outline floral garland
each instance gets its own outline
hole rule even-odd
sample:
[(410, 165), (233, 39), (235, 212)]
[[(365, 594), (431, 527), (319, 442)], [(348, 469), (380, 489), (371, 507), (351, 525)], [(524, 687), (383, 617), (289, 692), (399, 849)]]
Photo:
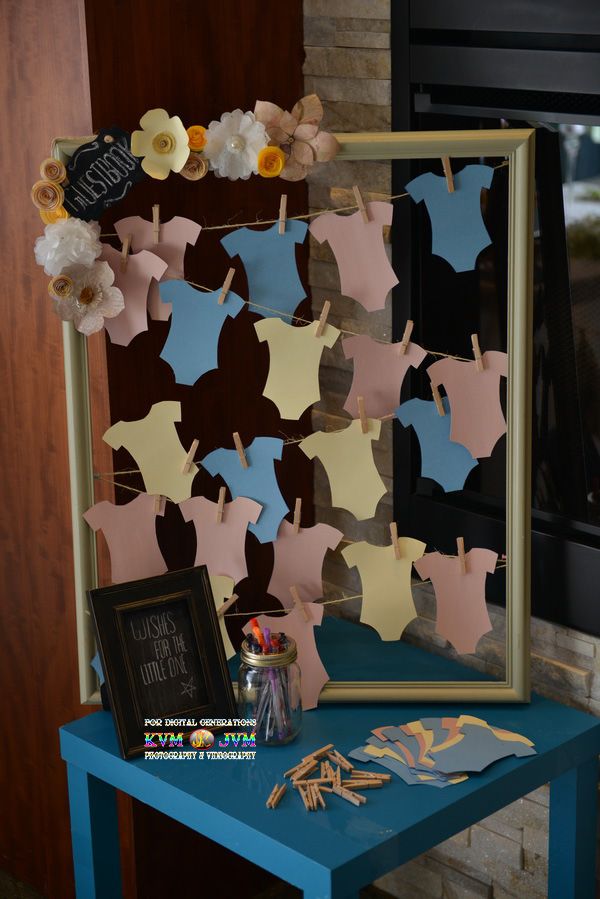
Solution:
[[(141, 158), (141, 168), (150, 177), (164, 181), (172, 171), (192, 181), (203, 179), (210, 169), (218, 177), (247, 180), (252, 174), (267, 178), (279, 177), (290, 182), (304, 179), (313, 164), (333, 159), (339, 150), (339, 144), (333, 135), (319, 129), (324, 110), (318, 97), (313, 94), (303, 97), (289, 113), (270, 101), (256, 101), (254, 112), (238, 110), (223, 113), (218, 121), (212, 120), (208, 126), (192, 125), (186, 129), (178, 116), (170, 116), (165, 109), (150, 109), (140, 120), (141, 129), (131, 133), (131, 155)], [(40, 167), (41, 178), (32, 187), (31, 198), (46, 226), (44, 236), (37, 239), (35, 246), (35, 259), (51, 277), (48, 288), (56, 312), (63, 321), (72, 321), (77, 330), (87, 335), (102, 329), (105, 318), (116, 317), (125, 308), (122, 291), (113, 286), (114, 274), (108, 263), (97, 261), (102, 249), (99, 224), (70, 216), (63, 204), (65, 198), (64, 185), (68, 185), (67, 170), (61, 161), (48, 157)]]

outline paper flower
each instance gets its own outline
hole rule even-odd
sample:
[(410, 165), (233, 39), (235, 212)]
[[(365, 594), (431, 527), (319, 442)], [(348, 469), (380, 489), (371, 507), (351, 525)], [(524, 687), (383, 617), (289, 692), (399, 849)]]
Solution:
[(191, 151), (201, 151), (204, 147), (206, 143), (206, 128), (200, 125), (195, 125), (187, 128), (188, 144)]
[(134, 156), (143, 157), (141, 165), (144, 171), (151, 177), (161, 180), (167, 179), (170, 171), (180, 172), (189, 156), (188, 135), (180, 118), (176, 116), (170, 117), (165, 109), (151, 109), (140, 119), (141, 131), (135, 130), (131, 136), (131, 151)]
[(276, 146), (266, 146), (258, 153), (258, 174), (267, 178), (280, 176), (286, 162), (286, 156), (281, 148)]
[(62, 183), (67, 180), (66, 168), (62, 162), (51, 157), (44, 160), (40, 167), (40, 175), (43, 180), (58, 183)]
[(74, 281), (70, 276), (62, 274), (52, 278), (48, 285), (48, 291), (51, 297), (57, 299), (66, 299), (72, 295), (74, 287)]
[(208, 164), (201, 154), (196, 152), (190, 152), (188, 159), (179, 174), (189, 180), (196, 181), (204, 177), (208, 171)]
[(52, 224), (70, 217), (69, 212), (62, 206), (60, 206), (55, 209), (49, 210), (40, 209), (39, 212), (41, 219), (45, 225)]
[(77, 265), (90, 268), (103, 249), (99, 240), (100, 228), (97, 222), (86, 222), (74, 217), (66, 218), (46, 226), (43, 237), (39, 237), (35, 243), (35, 254), (36, 262), (43, 267), (46, 274), (52, 276), (60, 275), (68, 266)]
[(73, 321), (76, 329), (87, 336), (100, 330), (104, 324), (104, 319), (117, 316), (124, 309), (124, 300), (122, 292), (113, 285), (114, 273), (106, 261), (94, 263), (93, 267), (74, 266), (66, 272), (64, 291), (68, 289), (67, 278), (72, 282), (71, 292), (62, 298), (54, 296), (54, 311), (64, 321)]
[(207, 141), (203, 152), (218, 177), (226, 177), (230, 180), (248, 179), (252, 173), (258, 174), (258, 154), (267, 143), (265, 128), (261, 122), (257, 122), (253, 113), (237, 109), (230, 113), (222, 113), (220, 121), (211, 120), (206, 135)]
[(270, 143), (281, 147), (288, 158), (280, 177), (286, 180), (294, 181), (303, 179), (314, 162), (323, 162), (333, 159), (339, 150), (339, 144), (333, 135), (318, 129), (323, 116), (323, 107), (317, 95), (312, 94), (304, 97), (294, 105), (291, 113), (285, 111), (275, 104), (267, 101), (257, 101), (255, 107), (255, 118), (264, 124)]
[(47, 180), (40, 180), (35, 183), (31, 190), (31, 197), (32, 201), (37, 208), (41, 210), (52, 210), (62, 206), (64, 199), (64, 192), (62, 187), (57, 183)]

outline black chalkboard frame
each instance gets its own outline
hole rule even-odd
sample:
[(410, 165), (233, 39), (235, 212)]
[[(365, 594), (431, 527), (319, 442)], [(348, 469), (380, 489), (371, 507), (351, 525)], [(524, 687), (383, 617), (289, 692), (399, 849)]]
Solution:
[[(186, 739), (196, 726), (155, 727), (145, 726), (139, 690), (134, 673), (134, 653), (128, 642), (124, 624), (127, 615), (145, 610), (160, 615), (184, 603), (188, 614), (188, 632), (192, 637), (192, 645), (187, 647), (193, 662), (203, 674), (206, 690), (203, 702), (192, 697), (160, 715), (147, 715), (153, 718), (168, 718), (198, 721), (202, 719), (228, 719), (236, 714), (236, 705), (206, 565), (163, 574), (161, 576), (89, 590), (88, 597), (98, 646), (121, 752), (124, 758), (131, 758), (145, 751), (144, 731), (183, 733)], [(145, 688), (151, 693), (151, 684)]]

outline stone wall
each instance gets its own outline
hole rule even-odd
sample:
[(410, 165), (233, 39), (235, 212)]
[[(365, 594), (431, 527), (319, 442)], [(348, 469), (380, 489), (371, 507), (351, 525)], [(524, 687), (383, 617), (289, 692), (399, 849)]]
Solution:
[[(396, 897), (450, 899), (511, 899), (540, 899), (546, 895), (548, 790), (545, 786), (378, 881), (378, 885)], [(325, 104), (324, 127), (331, 131), (388, 130), (391, 122), (390, 45), (390, 0), (304, 0), (305, 50), (305, 93), (316, 92)], [(584, 634), (532, 619), (532, 685), (540, 693), (594, 713), (600, 713), (600, 641)], [(327, 246), (310, 242), (310, 277), (315, 315), (320, 313), (325, 298), (332, 300), (331, 323), (346, 330), (391, 339), (391, 298), (382, 312), (367, 314), (359, 304), (340, 295), (337, 267)], [(309, 177), (310, 211), (353, 204), (352, 185), (358, 182), (368, 200), (391, 194), (391, 172), (389, 163), (356, 163), (332, 162)], [(375, 544), (389, 543), (389, 523), (392, 518), (391, 492), (380, 503), (374, 520), (358, 524), (350, 514), (332, 508), (327, 480), (318, 462), (315, 467), (316, 519), (338, 526), (349, 540), (366, 539)], [(349, 416), (341, 409), (351, 381), (351, 365), (344, 358), (340, 342), (331, 350), (325, 351), (321, 373), (322, 398), (312, 416), (315, 429), (331, 430), (345, 426)], [(409, 640), (451, 657), (447, 643), (434, 634), (434, 599), (429, 586), (418, 588), (418, 617), (408, 631)], [(466, 660), (480, 670), (501, 675), (503, 666), (504, 613), (492, 606), (493, 632), (481, 640), (478, 653)], [(342, 590), (360, 593), (360, 583), (337, 552), (328, 555), (324, 572), (326, 596), (339, 596)], [(375, 459), (384, 481), (389, 485), (392, 478), (392, 424), (382, 424), (382, 438), (376, 446)], [(335, 614), (353, 617), (359, 613), (359, 600), (328, 607)]]

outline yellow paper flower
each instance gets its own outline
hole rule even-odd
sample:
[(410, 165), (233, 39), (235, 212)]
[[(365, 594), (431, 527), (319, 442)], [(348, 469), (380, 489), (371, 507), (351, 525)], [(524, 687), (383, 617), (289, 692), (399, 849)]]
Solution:
[(278, 146), (266, 146), (258, 153), (258, 174), (267, 178), (276, 177), (280, 175), (286, 162), (286, 155)]
[(40, 216), (44, 224), (53, 224), (60, 220), (68, 219), (70, 216), (67, 210), (62, 206), (50, 210), (44, 209), (39, 209)]
[(133, 131), (131, 138), (131, 151), (133, 155), (143, 157), (141, 165), (144, 171), (151, 177), (161, 180), (167, 179), (170, 171), (180, 172), (187, 160), (189, 154), (188, 135), (179, 116), (170, 117), (165, 109), (154, 109), (149, 111), (140, 119), (141, 130)]
[(201, 151), (206, 143), (206, 138), (205, 134), (206, 130), (202, 125), (194, 125), (187, 128), (188, 142), (190, 150), (195, 151)]
[(65, 182), (67, 177), (65, 165), (60, 161), (51, 157), (44, 160), (40, 167), (40, 174), (42, 179), (48, 181), (56, 183), (61, 183)]
[(40, 180), (35, 183), (31, 190), (31, 197), (32, 201), (37, 208), (41, 210), (54, 210), (63, 205), (64, 197), (64, 191), (60, 185), (51, 181), (45, 180)]

